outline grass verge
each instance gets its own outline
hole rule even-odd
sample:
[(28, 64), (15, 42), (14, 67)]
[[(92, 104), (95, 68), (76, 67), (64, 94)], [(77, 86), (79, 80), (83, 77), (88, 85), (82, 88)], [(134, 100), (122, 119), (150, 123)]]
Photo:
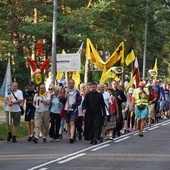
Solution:
[(2, 97), (0, 97), (0, 112), (4, 111), (3, 110), (4, 102), (4, 98)]
[[(21, 122), (21, 123), (19, 127), (18, 128), (17, 134), (17, 138), (21, 138), (27, 136), (27, 126), (26, 122), (22, 121)], [(4, 123), (0, 124), (0, 141), (6, 140), (7, 136), (7, 132), (6, 125), (7, 124)]]

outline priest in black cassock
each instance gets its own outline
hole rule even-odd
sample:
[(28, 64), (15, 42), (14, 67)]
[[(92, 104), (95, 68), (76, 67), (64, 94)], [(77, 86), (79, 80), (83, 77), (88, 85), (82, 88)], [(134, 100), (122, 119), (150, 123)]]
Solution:
[(82, 105), (83, 114), (85, 115), (84, 124), (84, 139), (87, 140), (91, 140), (90, 144), (97, 144), (97, 140), (100, 136), (102, 124), (102, 115), (104, 115), (106, 119), (107, 118), (106, 114), (105, 105), (104, 99), (102, 94), (97, 91), (97, 83), (92, 83), (91, 86), (91, 92), (90, 92), (86, 95)]

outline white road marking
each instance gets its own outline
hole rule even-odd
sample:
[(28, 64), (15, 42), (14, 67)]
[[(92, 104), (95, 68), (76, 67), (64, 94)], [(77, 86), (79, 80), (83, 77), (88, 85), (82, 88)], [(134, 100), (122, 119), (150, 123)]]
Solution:
[(41, 164), (37, 166), (33, 167), (30, 169), (27, 170), (34, 170), (45, 166), (53, 163), (57, 161), (56, 160), (52, 160), (52, 161), (47, 162), (43, 164)]
[(169, 124), (170, 122), (166, 122), (168, 123), (160, 124), (163, 126)]
[(150, 128), (151, 127), (145, 127), (144, 129), (146, 130)]
[(137, 133), (132, 134), (135, 135), (135, 136), (139, 134)]
[(83, 153), (76, 155), (62, 161), (57, 162), (60, 164), (61, 164), (72, 160), (82, 156), (86, 155), (86, 153)]
[(129, 136), (126, 137), (115, 141), (113, 142), (119, 142), (127, 139), (131, 137)]
[(56, 162), (60, 161), (64, 159), (75, 155), (83, 152), (91, 149), (102, 145), (108, 143), (112, 142), (111, 141), (107, 141), (105, 142), (104, 142), (100, 144), (95, 145), (82, 150), (69, 154), (60, 158), (55, 159), (50, 161), (43, 164), (41, 164), (37, 166), (33, 167), (27, 170), (34, 170), (45, 166)]
[(94, 149), (93, 149), (90, 151), (95, 151), (101, 149), (105, 147), (110, 146), (110, 144), (105, 144), (107, 145), (103, 145)]
[[(50, 164), (57, 162), (59, 163), (63, 163), (71, 160), (79, 157), (85, 155), (85, 153), (82, 153), (82, 152), (92, 149), (91, 151), (94, 151), (108, 146), (111, 144), (106, 144), (111, 142), (112, 141), (107, 141), (102, 143), (101, 143), (87, 148), (73, 153), (67, 155), (45, 163), (31, 168), (32, 169), (27, 169), (30, 170), (34, 170), (40, 168), (39, 170), (47, 170), (47, 168), (41, 168), (42, 167), (43, 167)], [(119, 142), (127, 139), (130, 138), (131, 135), (135, 135), (139, 134), (135, 131), (136, 132), (132, 132), (125, 135), (123, 135), (112, 140), (115, 142)], [(150, 129), (146, 128), (144, 129), (148, 130), (151, 130), (159, 128), (161, 124), (163, 126), (169, 124), (170, 122), (170, 120), (166, 120), (166, 121), (159, 123), (156, 124), (151, 127)], [(72, 158), (70, 158), (67, 157), (71, 157)], [(68, 159), (67, 159), (65, 158), (69, 158)], [(145, 130), (144, 132), (146, 132)], [(63, 160), (64, 159), (66, 160)]]
[(92, 146), (87, 148), (73, 153), (65, 156), (57, 159), (57, 161), (59, 161), (68, 157), (78, 154), (91, 149), (102, 145), (108, 143), (112, 142), (111, 141), (108, 141), (95, 145)]
[(159, 126), (154, 127), (147, 130), (153, 130), (159, 128)]

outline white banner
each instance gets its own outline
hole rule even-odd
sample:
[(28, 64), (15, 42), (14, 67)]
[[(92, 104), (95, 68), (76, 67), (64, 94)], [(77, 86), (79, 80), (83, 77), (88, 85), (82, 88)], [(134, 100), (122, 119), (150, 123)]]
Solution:
[(56, 62), (57, 72), (61, 72), (66, 71), (64, 72), (80, 71), (81, 69), (81, 65), (80, 54), (76, 53), (72, 53), (74, 54), (57, 54), (56, 58), (57, 56)]

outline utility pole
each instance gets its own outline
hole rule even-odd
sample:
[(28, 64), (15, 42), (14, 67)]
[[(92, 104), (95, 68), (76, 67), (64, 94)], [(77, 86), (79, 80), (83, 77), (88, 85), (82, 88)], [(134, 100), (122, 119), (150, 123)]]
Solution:
[(53, 0), (53, 20), (52, 35), (52, 49), (51, 64), (51, 82), (54, 86), (55, 85), (56, 75), (56, 43), (57, 45), (56, 41), (57, 37), (56, 39), (57, 33), (57, 0)]
[(148, 0), (146, 0), (146, 20), (145, 27), (144, 42), (144, 46), (143, 61), (143, 81), (147, 80), (146, 79), (146, 54), (147, 40), (147, 29), (148, 25), (147, 27), (148, 23), (147, 25), (148, 21)]

